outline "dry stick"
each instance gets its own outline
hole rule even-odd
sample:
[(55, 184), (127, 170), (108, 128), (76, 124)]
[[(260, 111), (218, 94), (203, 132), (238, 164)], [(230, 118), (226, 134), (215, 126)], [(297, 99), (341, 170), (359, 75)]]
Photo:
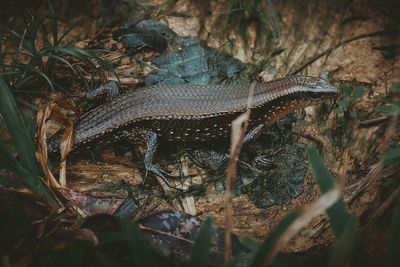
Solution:
[(302, 70), (308, 65), (312, 63), (321, 57), (327, 54), (328, 54), (335, 49), (343, 45), (359, 39), (383, 35), (388, 35), (393, 34), (400, 33), (400, 29), (397, 29), (393, 30), (387, 30), (377, 31), (372, 33), (359, 35), (340, 42), (321, 53), (316, 55), (308, 60), (303, 64), (287, 74), (288, 75), (294, 75), (301, 71)]
[[(375, 222), (384, 212), (397, 198), (400, 193), (400, 186), (398, 186), (396, 190), (382, 203), (368, 219), (367, 223), (366, 224), (362, 230), (362, 233), (366, 232), (372, 224), (376, 223)], [(397, 127), (397, 123), (400, 116), (400, 114), (397, 114), (391, 118), (392, 121), (388, 129), (385, 134), (384, 141), (384, 142), (388, 148), (388, 143), (390, 137), (395, 136)], [(380, 163), (383, 165), (382, 161)]]
[(372, 127), (385, 122), (389, 120), (390, 120), (391, 116), (383, 116), (385, 117), (376, 118), (363, 121), (359, 123), (359, 127), (362, 128), (368, 127)]
[(358, 182), (348, 187), (344, 195), (345, 202), (350, 206), (352, 202), (357, 196), (363, 192), (372, 185), (381, 179), (383, 174), (384, 165), (382, 162), (378, 162), (378, 163), (374, 165), (366, 176)]
[(233, 188), (235, 177), (236, 167), (239, 154), (243, 143), (242, 142), (245, 134), (247, 130), (250, 116), (250, 105), (253, 95), (254, 91), (255, 83), (250, 84), (247, 106), (247, 110), (242, 114), (234, 120), (232, 122), (231, 142), (230, 147), (230, 158), (227, 169), (227, 187), (225, 193), (225, 225), (224, 248), (224, 259), (225, 263), (228, 262), (231, 256), (231, 242), (232, 222), (233, 200)]

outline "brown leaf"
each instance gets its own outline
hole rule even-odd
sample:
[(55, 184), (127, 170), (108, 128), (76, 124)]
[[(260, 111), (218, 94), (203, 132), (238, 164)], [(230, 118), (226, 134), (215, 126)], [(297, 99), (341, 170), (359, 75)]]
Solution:
[(73, 203), (78, 208), (83, 211), (88, 215), (100, 214), (102, 213), (109, 214), (113, 214), (121, 204), (124, 200), (124, 198), (118, 195), (106, 194), (97, 194), (95, 195), (90, 192), (86, 191), (80, 192), (74, 191), (70, 189), (64, 188), (57, 188), (58, 192), (66, 199)]
[[(72, 122), (68, 119), (55, 102), (59, 102), (61, 100), (52, 100), (45, 106), (40, 109), (37, 116), (37, 130), (36, 134), (37, 138), (37, 149), (36, 156), (44, 171), (46, 180), (45, 183), (49, 186), (54, 188), (65, 187), (66, 185), (66, 157), (73, 145), (73, 131)], [(59, 182), (55, 178), (49, 169), (47, 165), (48, 156), (47, 155), (47, 138), (45, 129), (45, 123), (48, 118), (53, 119), (62, 124), (66, 127), (61, 143), (60, 177)]]

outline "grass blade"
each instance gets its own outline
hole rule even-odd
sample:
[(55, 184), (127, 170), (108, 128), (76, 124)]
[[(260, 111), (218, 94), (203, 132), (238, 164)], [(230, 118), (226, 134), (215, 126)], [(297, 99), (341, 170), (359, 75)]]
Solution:
[[(19, 34), (13, 30), (9, 29), (5, 27), (3, 27), (4, 29), (19, 39), (20, 39), (20, 43), (22, 44), (22, 47), (28, 51), (33, 55), (37, 53), (36, 47), (31, 43), (25, 40), (24, 37)], [(19, 48), (18, 52), (21, 52)]]
[(400, 146), (393, 148), (388, 151), (383, 155), (382, 160), (386, 165), (400, 165)]
[(239, 239), (242, 244), (246, 246), (246, 248), (253, 252), (256, 252), (259, 248), (261, 244), (261, 243), (245, 236), (243, 236), (239, 237)]
[(23, 65), (27, 68), (27, 70), (34, 72), (35, 72), (44, 78), (49, 85), (53, 93), (54, 91), (54, 87), (52, 82), (48, 76), (40, 70), (35, 68), (28, 64), (27, 65)]
[(99, 71), (97, 67), (92, 61), (88, 59), (82, 51), (86, 51), (83, 49), (82, 49), (71, 47), (65, 48), (67, 47), (47, 47), (43, 49), (50, 52), (52, 52), (50, 51), (62, 53), (73, 56), (81, 60), (86, 63), (95, 70), (97, 74), (102, 78), (100, 79), (104, 79), (103, 74)]
[(56, 61), (60, 61), (67, 65), (75, 74), (76, 72), (76, 71), (72, 64), (70, 62), (63, 58), (59, 56), (52, 54), (45, 54), (45, 56), (49, 56), (49, 58), (52, 58), (56, 60)]
[[(5, 169), (20, 177), (32, 190), (44, 195), (49, 199), (56, 201), (48, 189), (39, 178), (39, 170), (37, 166), (35, 152), (32, 135), (32, 129), (27, 130), (25, 123), (32, 121), (29, 117), (25, 117), (23, 122), (21, 116), (14, 99), (9, 89), (4, 80), (0, 78), (0, 111), (3, 117), (14, 145), (17, 152), (19, 161), (15, 159), (2, 140), (0, 138), (0, 165)], [(32, 125), (27, 127), (32, 127)]]
[(387, 259), (388, 265), (386, 266), (393, 267), (398, 266), (398, 265), (400, 261), (400, 206), (399, 204), (395, 211), (392, 221), (389, 238), (388, 249)]
[(17, 108), (14, 98), (11, 93), (7, 85), (4, 80), (0, 78), (0, 111), (3, 116), (9, 132), (14, 144), (20, 160), (23, 166), (32, 174), (37, 175), (38, 171), (35, 158), (33, 140), (29, 138), (29, 136), (26, 131), (22, 123), (19, 110)]
[[(335, 187), (335, 183), (331, 175), (323, 163), (316, 150), (312, 145), (308, 145), (307, 150), (308, 156), (310, 160), (311, 167), (313, 175), (318, 184), (323, 194)], [(346, 224), (350, 217), (350, 214), (342, 198), (337, 203), (327, 210), (333, 231), (338, 238), (344, 229)]]
[(13, 76), (11, 75), (19, 76), (24, 72), (20, 70), (17, 71), (10, 71), (2, 72), (1, 71), (0, 76)]
[(130, 243), (132, 260), (135, 262), (136, 266), (157, 266), (154, 255), (148, 243), (148, 241), (139, 231), (137, 227), (133, 222), (128, 216), (124, 215), (122, 218), (122, 220), (127, 238), (129, 243)]
[(55, 44), (55, 45), (59, 45), (60, 42), (68, 35), (70, 31), (76, 27), (79, 23), (79, 21), (77, 21), (73, 23), (61, 36), (57, 41)]
[[(307, 147), (307, 153), (310, 160), (311, 167), (313, 175), (318, 184), (320, 188), (322, 193), (326, 193), (326, 192), (334, 187), (335, 183), (331, 175), (323, 163), (317, 152), (317, 151), (313, 145), (309, 144)], [(344, 201), (341, 197), (334, 205), (327, 209), (328, 216), (333, 232), (338, 239), (342, 234), (345, 229), (347, 224), (351, 218), (350, 214)], [(367, 255), (362, 246), (357, 232), (356, 234), (354, 246), (354, 251), (352, 261), (354, 264), (354, 266), (369, 266), (368, 261)]]
[(16, 96), (15, 101), (20, 103), (36, 111), (39, 111), (39, 108), (36, 106), (20, 98), (17, 97)]
[(0, 185), (6, 187), (22, 188), (26, 187), (25, 186), (14, 179), (11, 178), (7, 176), (0, 175)]
[(14, 157), (2, 139), (0, 139), (0, 167), (5, 170), (14, 174), (17, 176), (21, 176), (24, 177), (30, 174), (26, 171), (26, 170)]
[(277, 240), (288, 227), (303, 213), (303, 209), (299, 209), (299, 210), (294, 211), (285, 216), (279, 223), (277, 227), (271, 232), (267, 238), (260, 246), (254, 257), (252, 263), (248, 266), (253, 267), (263, 266), (266, 257), (269, 253), (274, 244)]
[(83, 49), (76, 48), (74, 49), (78, 49), (79, 52), (84, 55), (95, 60), (103, 66), (108, 70), (112, 72), (115, 77), (117, 78), (118, 82), (120, 82), (119, 77), (110, 63), (104, 60), (90, 51)]
[(348, 265), (349, 259), (351, 255), (352, 249), (354, 248), (357, 236), (357, 226), (356, 228), (357, 216), (354, 214), (352, 214), (347, 222), (345, 227), (337, 243), (335, 248), (330, 256), (329, 262), (329, 266), (334, 267), (339, 267)]
[(239, 254), (232, 257), (228, 262), (221, 266), (222, 267), (234, 267), (238, 266), (239, 263), (243, 255), (244, 254), (239, 253)]
[[(44, 195), (48, 198), (54, 200), (53, 196), (52, 196), (48, 190), (40, 180), (37, 176), (35, 177), (30, 174), (21, 164), (20, 162), (15, 159), (2, 140), (0, 138), (0, 166), (1, 168), (10, 172), (21, 178), (21, 179), (25, 184), (25, 186), (39, 193)], [(4, 179), (3, 182), (10, 184), (10, 182)], [(21, 185), (18, 181), (14, 182)]]
[(197, 235), (191, 251), (189, 262), (189, 266), (194, 267), (199, 267), (208, 266), (209, 260), (209, 256), (211, 247), (211, 243), (212, 217), (208, 216), (203, 222)]

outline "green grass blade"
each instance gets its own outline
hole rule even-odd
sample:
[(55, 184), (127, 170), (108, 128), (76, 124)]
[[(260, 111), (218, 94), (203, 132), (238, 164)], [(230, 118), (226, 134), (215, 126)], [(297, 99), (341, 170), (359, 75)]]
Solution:
[(354, 214), (352, 214), (347, 222), (345, 227), (335, 247), (330, 256), (329, 263), (329, 267), (338, 267), (345, 266), (349, 259), (352, 250), (355, 245), (357, 234), (357, 226), (356, 228), (357, 216)]
[[(323, 194), (334, 188), (335, 183), (331, 175), (323, 163), (316, 150), (314, 146), (308, 144), (307, 150), (308, 156), (310, 160), (311, 167), (313, 175), (319, 186)], [(327, 210), (328, 214), (334, 234), (339, 237), (344, 229), (346, 224), (350, 217), (350, 214), (342, 198), (340, 200)]]
[(309, 157), (313, 174), (320, 188), (322, 193), (325, 193), (334, 188), (335, 184), (335, 183), (331, 175), (323, 163), (316, 150), (315, 147), (309, 144), (307, 148), (308, 157)]
[(397, 106), (400, 107), (400, 100), (396, 100), (389, 97), (385, 97), (379, 96), (378, 99), (385, 101), (389, 103)]
[(15, 159), (10, 151), (2, 139), (0, 137), (0, 167), (5, 170), (12, 173), (17, 176), (21, 176), (24, 177), (28, 175), (30, 175), (29, 174), (23, 166)]
[(71, 46), (73, 46), (71, 45), (75, 43), (75, 41), (73, 40), (68, 41), (65, 45), (64, 45), (61, 47), (66, 48), (67, 48)]
[(191, 251), (189, 262), (189, 266), (194, 267), (199, 267), (208, 266), (209, 260), (209, 256), (211, 247), (211, 243), (212, 217), (208, 216), (203, 222), (197, 235)]
[(228, 262), (221, 266), (222, 267), (234, 267), (238, 266), (239, 263), (243, 255), (242, 253), (237, 254), (239, 255), (234, 255)]
[(14, 144), (20, 160), (22, 164), (27, 170), (34, 175), (38, 175), (38, 169), (36, 164), (36, 160), (34, 147), (33, 140), (29, 138), (29, 137), (22, 123), (20, 113), (16, 105), (14, 98), (11, 93), (7, 85), (4, 80), (0, 78), (0, 111), (3, 116), (9, 132)]
[[(13, 87), (13, 92), (16, 93), (18, 92), (19, 88), (20, 88), (27, 82), (34, 79), (34, 77), (32, 75), (24, 77), (21, 74), (20, 78), (21, 77), (16, 83), (15, 86), (15, 90)], [(21, 91), (26, 91), (26, 93), (34, 93), (38, 91), (28, 90), (23, 90)], [(41, 93), (45, 93), (44, 91)]]
[(25, 186), (14, 179), (10, 177), (6, 176), (0, 175), (0, 185), (6, 187), (22, 188), (26, 187)]
[(50, 26), (51, 32), (52, 30), (53, 39), (53, 43), (56, 47), (57, 44), (56, 43), (58, 39), (58, 28), (57, 21), (59, 20), (55, 12), (50, 0), (48, 0), (48, 6), (50, 11), (50, 15), (48, 17), (51, 21)]
[[(279, 38), (282, 43), (282, 47), (286, 47), (284, 45), (284, 40), (283, 40), (281, 32), (280, 27), (279, 21), (278, 21), (276, 13), (271, 0), (269, 0), (267, 1), (272, 14), (273, 19), (275, 23), (274, 23), (276, 27), (276, 30), (278, 34)], [(275, 32), (275, 27), (274, 30)], [(286, 52), (284, 53), (286, 54)], [(286, 55), (284, 56), (286, 57)]]
[(18, 97), (17, 98), (16, 96), (15, 101), (24, 105), (27, 107), (28, 107), (36, 111), (37, 111), (41, 110), (36, 106)]
[(9, 217), (8, 219), (14, 223), (16, 228), (16, 229), (20, 229), (21, 232), (19, 233), (20, 237), (26, 237), (24, 238), (30, 237), (34, 232), (34, 227), (30, 220), (22, 213), (21, 213), (17, 207), (15, 207), (7, 197), (2, 197), (1, 200), (5, 205), (8, 211), (7, 213)]
[(383, 155), (382, 160), (386, 165), (400, 165), (400, 146), (393, 148), (388, 151)]
[(20, 70), (16, 71), (10, 71), (2, 72), (1, 71), (0, 76), (10, 76), (17, 75), (15, 76), (19, 75), (18, 76), (22, 74), (24, 72)]
[(54, 15), (55, 13), (55, 12), (50, 0), (48, 0), (48, 5), (50, 12), (50, 14)]
[(119, 77), (110, 63), (104, 60), (90, 51), (88, 50), (77, 48), (74, 49), (79, 49), (78, 51), (82, 54), (86, 56), (95, 60), (102, 65), (108, 70), (112, 72), (115, 77), (117, 78), (118, 82), (120, 82)]
[(122, 218), (122, 220), (127, 238), (129, 243), (131, 247), (131, 253), (132, 259), (137, 266), (157, 266), (154, 254), (151, 249), (146, 238), (139, 231), (137, 227), (128, 216), (124, 215)]
[[(3, 79), (0, 78), (0, 111), (3, 117), (9, 133), (12, 139), (15, 148), (17, 152), (19, 161), (14, 158), (2, 140), (0, 138), (0, 163), (2, 167), (18, 176), (32, 189), (39, 193), (44, 195), (49, 199), (56, 201), (47, 188), (41, 181), (38, 176), (39, 172), (36, 161), (35, 150), (32, 137), (32, 130), (27, 130), (26, 126), (23, 123), (19, 110), (18, 110), (14, 99)], [(32, 120), (25, 116), (24, 121), (25, 122)]]
[[(336, 185), (331, 175), (323, 163), (317, 152), (317, 151), (313, 145), (309, 144), (307, 147), (307, 153), (310, 160), (311, 167), (313, 175), (319, 186), (323, 194), (331, 189)], [(338, 239), (342, 234), (345, 229), (347, 224), (351, 217), (343, 198), (340, 198), (334, 205), (327, 209), (327, 213), (333, 232)], [(362, 246), (357, 232), (355, 238), (356, 238), (352, 261), (354, 262), (354, 266), (369, 266), (368, 262), (368, 258)]]
[(106, 267), (121, 267), (124, 266), (120, 264), (116, 261), (116, 257), (112, 257), (103, 252), (99, 251), (96, 251), (95, 254), (97, 258), (99, 263), (102, 264), (99, 266)]
[(298, 210), (291, 212), (287, 215), (281, 220), (276, 228), (271, 232), (267, 238), (260, 246), (253, 259), (253, 260), (249, 266), (254, 267), (263, 266), (266, 257), (269, 253), (274, 244), (286, 229), (303, 213), (303, 209), (298, 209)]
[(51, 46), (50, 40), (49, 40), (47, 36), (47, 32), (45, 31), (43, 27), (41, 27), (40, 30), (42, 34), (43, 45), (44, 47)]
[(49, 85), (53, 93), (54, 91), (54, 87), (52, 82), (48, 76), (40, 70), (35, 68), (28, 64), (29, 65), (25, 65), (27, 69), (28, 70), (34, 72), (35, 72), (44, 78)]
[[(3, 47), (6, 42), (2, 40), (4, 40), (4, 34), (1, 30), (0, 32), (0, 65), (1, 67), (4, 63), (5, 51), (3, 51)], [(4, 72), (4, 67), (3, 70)]]
[(388, 267), (393, 267), (398, 266), (398, 265), (400, 261), (400, 205), (398, 205), (396, 209), (393, 217), (389, 236), (388, 249), (387, 259)]
[[(33, 54), (29, 54), (21, 51), (16, 51), (18, 52), (11, 52), (2, 54), (5, 55), (22, 55), (27, 57), (31, 57), (32, 55)], [(1, 66), (4, 64), (0, 64)]]
[[(5, 27), (3, 27), (4, 29), (19, 39), (21, 44), (22, 44), (22, 47), (32, 53), (32, 55), (36, 54), (37, 52), (35, 45), (25, 40), (24, 37), (19, 34), (13, 30), (9, 29)], [(18, 52), (21, 52), (19, 48)]]
[(255, 252), (260, 248), (261, 242), (259, 242), (245, 236), (241, 236), (240, 238), (239, 236), (239, 241), (250, 250), (250, 251)]
[[(25, 183), (27, 187), (37, 192), (46, 196), (46, 197), (55, 201), (53, 197), (37, 176), (35, 177), (30, 174), (21, 164), (20, 162), (15, 159), (4, 143), (2, 139), (0, 139), (0, 166), (1, 168), (10, 172), (21, 178), (21, 180)], [(21, 184), (17, 180), (16, 183)]]
[(61, 36), (57, 41), (56, 43), (58, 46), (60, 42), (68, 35), (70, 31), (76, 27), (79, 23), (79, 21), (77, 21), (73, 23)]
[(65, 64), (75, 73), (76, 73), (76, 71), (72, 64), (64, 58), (61, 57), (53, 54), (44, 54), (46, 57), (46, 55), (50, 57), (48, 58), (52, 58)]
[(103, 79), (104, 78), (102, 73), (100, 72), (95, 64), (84, 55), (80, 52), (85, 49), (79, 49), (71, 47), (66, 48), (64, 47), (48, 47), (44, 49), (47, 51), (52, 51), (62, 53), (73, 56), (81, 60), (86, 63), (95, 70), (98, 75)]
[(29, 138), (31, 138), (31, 140), (34, 140), (34, 138), (36, 131), (36, 125), (33, 118), (31, 113), (26, 113), (23, 117), (25, 127), (28, 134)]

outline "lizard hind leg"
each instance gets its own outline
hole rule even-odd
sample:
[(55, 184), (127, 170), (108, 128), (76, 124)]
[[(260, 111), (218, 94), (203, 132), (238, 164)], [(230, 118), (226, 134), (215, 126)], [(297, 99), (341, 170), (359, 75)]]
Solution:
[(144, 183), (147, 177), (149, 171), (150, 172), (158, 176), (171, 188), (175, 188), (168, 180), (165, 176), (177, 178), (166, 171), (157, 164), (153, 163), (154, 157), (157, 147), (157, 134), (150, 130), (143, 128), (137, 127), (129, 130), (125, 130), (121, 131), (121, 138), (129, 142), (129, 143), (143, 145), (144, 149), (144, 164), (146, 171), (145, 177), (143, 181)]

